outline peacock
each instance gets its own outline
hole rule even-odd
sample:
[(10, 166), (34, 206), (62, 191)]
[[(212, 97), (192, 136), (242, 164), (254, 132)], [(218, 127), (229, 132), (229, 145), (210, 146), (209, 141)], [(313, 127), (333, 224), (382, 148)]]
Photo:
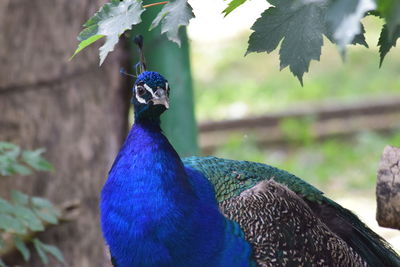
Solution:
[[(170, 86), (165, 78), (157, 72), (146, 71), (143, 54), (139, 67), (141, 72), (134, 83), (132, 100), (135, 122), (115, 160), (101, 193), (100, 207), (102, 233), (109, 248), (113, 265), (120, 267), (145, 266), (400, 266), (400, 258), (392, 249), (389, 244), (364, 224), (351, 212), (328, 198), (318, 189), (292, 174), (266, 164), (209, 157), (192, 157), (181, 159), (160, 129), (160, 115), (169, 108)], [(137, 40), (141, 52), (141, 40)]]

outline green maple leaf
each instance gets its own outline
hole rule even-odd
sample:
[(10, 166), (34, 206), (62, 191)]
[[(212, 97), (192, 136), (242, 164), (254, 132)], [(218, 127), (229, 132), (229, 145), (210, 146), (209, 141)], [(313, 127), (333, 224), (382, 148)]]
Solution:
[(397, 39), (400, 38), (400, 0), (384, 0), (386, 1), (380, 0), (382, 1), (378, 1), (378, 6), (379, 16), (385, 19), (386, 23), (383, 27), (380, 36), (378, 43), (380, 55), (380, 66), (381, 66), (386, 55), (390, 50), (391, 48), (396, 46)]
[(396, 29), (400, 24), (400, 1), (398, 0), (382, 0), (378, 1), (378, 10), (380, 14), (384, 19), (385, 17), (387, 30), (390, 40), (395, 34)]
[[(265, 52), (269, 53), (276, 49), (281, 42), (281, 46), (279, 51), (280, 57), (280, 66), (282, 70), (288, 66), (290, 70), (298, 79), (302, 85), (304, 72), (308, 72), (311, 60), (315, 60), (319, 61), (321, 53), (321, 48), (323, 44), (323, 35), (327, 36), (329, 40), (341, 46), (351, 43), (367, 45), (363, 34), (364, 30), (360, 21), (364, 13), (365, 5), (361, 6), (361, 10), (356, 4), (352, 11), (345, 11), (353, 18), (348, 21), (346, 15), (334, 20), (334, 24), (329, 24), (327, 18), (329, 14), (337, 15), (336, 12), (342, 12), (344, 7), (351, 5), (351, 1), (357, 4), (361, 1), (365, 2), (370, 0), (335, 0), (339, 5), (339, 9), (329, 1), (325, 0), (271, 0), (269, 1), (274, 7), (268, 8), (254, 24), (251, 29), (254, 31), (250, 36), (248, 49), (246, 53), (255, 52)], [(340, 34), (336, 36), (338, 30)]]
[(280, 51), (280, 65), (281, 69), (289, 66), (291, 71), (299, 80), (303, 84), (302, 78), (304, 73), (308, 71), (311, 59), (319, 60), (323, 43), (324, 22), (325, 8), (325, 4), (320, 2), (314, 2), (307, 4), (303, 4), (293, 5), (293, 1), (289, 0), (272, 0), (268, 1), (275, 6), (267, 9), (255, 23), (251, 28), (254, 32), (250, 35), (248, 49), (246, 54), (252, 52), (265, 52), (269, 53), (276, 49), (282, 40)]
[(363, 34), (364, 30), (360, 21), (364, 16), (366, 12), (375, 9), (376, 5), (373, 0), (337, 0), (331, 2), (327, 10), (326, 18), (328, 29), (333, 38), (334, 42), (338, 45), (341, 51), (343, 52), (348, 44), (355, 43), (360, 43), (366, 45), (365, 40)]
[(226, 16), (238, 7), (246, 2), (246, 0), (233, 0), (229, 3), (227, 8), (223, 10), (224, 16)]
[(164, 6), (152, 23), (150, 29), (151, 30), (156, 27), (161, 23), (161, 34), (166, 33), (169, 40), (170, 40), (180, 45), (180, 39), (178, 35), (178, 31), (181, 26), (186, 26), (189, 24), (189, 20), (195, 16), (192, 11), (192, 7), (187, 3), (187, 0), (172, 0)]
[(135, 25), (141, 22), (141, 18), (140, 17), (144, 10), (142, 6), (142, 1), (134, 0), (125, 0), (121, 1), (117, 0), (111, 0), (110, 2), (105, 4), (101, 9), (83, 25), (86, 28), (79, 34), (78, 39), (80, 42), (72, 57), (94, 42), (106, 36), (106, 41), (102, 47), (100, 47), (100, 65), (103, 63), (109, 52), (113, 51), (114, 47), (118, 42), (119, 36), (127, 30), (131, 29), (133, 25)]
[(361, 30), (359, 34), (358, 32), (358, 34), (354, 36), (354, 39), (351, 44), (355, 45), (358, 44), (365, 46), (366, 48), (370, 48), (369, 47), (365, 39), (364, 32), (365, 34), (365, 30), (363, 24), (360, 23), (360, 26)]
[(379, 39), (378, 43), (379, 47), (380, 59), (380, 66), (382, 66), (383, 61), (386, 55), (390, 50), (391, 48), (396, 46), (397, 39), (400, 38), (400, 25), (396, 28), (392, 34), (389, 34), (389, 32), (387, 24), (385, 24), (382, 29)]

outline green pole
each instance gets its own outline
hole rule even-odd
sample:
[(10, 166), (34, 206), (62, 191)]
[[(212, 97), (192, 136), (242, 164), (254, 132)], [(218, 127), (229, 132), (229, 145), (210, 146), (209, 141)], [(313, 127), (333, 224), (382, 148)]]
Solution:
[(194, 111), (193, 90), (190, 64), (189, 53), (189, 45), (185, 27), (181, 27), (180, 30), (181, 47), (167, 39), (165, 35), (161, 35), (161, 27), (159, 26), (151, 31), (148, 30), (151, 23), (160, 10), (158, 7), (152, 7), (145, 11), (142, 17), (143, 22), (134, 29), (131, 36), (130, 47), (133, 54), (135, 64), (137, 61), (137, 48), (132, 39), (138, 34), (144, 35), (144, 49), (148, 70), (156, 71), (163, 75), (168, 81), (171, 88), (170, 97), (170, 108), (162, 117), (162, 128), (165, 134), (181, 157), (198, 154), (197, 133)]

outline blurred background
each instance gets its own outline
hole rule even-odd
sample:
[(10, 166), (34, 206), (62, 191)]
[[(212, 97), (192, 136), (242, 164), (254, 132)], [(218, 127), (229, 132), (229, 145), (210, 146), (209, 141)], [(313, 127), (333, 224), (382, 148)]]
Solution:
[[(98, 224), (98, 196), (109, 169), (132, 123), (129, 100), (133, 80), (118, 73), (121, 66), (132, 72), (137, 55), (130, 39), (136, 33), (145, 34), (145, 47), (150, 69), (158, 71), (166, 76), (172, 86), (172, 108), (163, 118), (163, 129), (182, 156), (197, 154), (261, 162), (285, 169), (321, 189), (328, 196), (356, 213), (365, 222), (400, 251), (400, 231), (379, 227), (375, 220), (376, 205), (375, 198), (376, 173), (384, 145), (400, 146), (400, 48), (391, 49), (380, 69), (377, 43), (383, 21), (377, 18), (366, 18), (364, 22), (369, 49), (359, 46), (350, 46), (344, 63), (335, 46), (325, 39), (320, 62), (312, 61), (309, 73), (305, 75), (303, 88), (288, 69), (279, 71), (279, 53), (245, 55), (251, 26), (268, 4), (263, 0), (250, 0), (224, 19), (222, 12), (227, 6), (223, 0), (189, 1), (197, 17), (191, 21), (187, 31), (181, 30), (182, 48), (160, 37), (160, 28), (148, 33), (146, 28), (159, 9), (146, 12), (143, 17), (143, 24), (121, 40), (114, 52), (109, 55), (102, 67), (98, 66), (98, 44), (88, 48), (71, 61), (68, 60), (77, 46), (76, 38), (84, 22), (106, 1), (88, 0), (44, 0), (38, 1), (16, 0), (1, 0), (0, 6), (0, 141), (8, 141), (27, 149), (46, 148), (44, 156), (55, 167), (53, 172), (42, 172), (26, 177), (15, 176), (0, 178), (0, 197), (7, 198), (13, 188), (29, 194), (45, 197), (61, 208), (71, 201), (79, 203), (79, 216), (39, 234), (41, 240), (58, 246), (64, 255), (66, 263), (62, 264), (50, 258), (49, 266), (106, 266), (107, 258)], [(7, 259), (12, 263), (30, 266), (43, 266), (35, 254), (29, 263), (24, 263), (15, 252)]]

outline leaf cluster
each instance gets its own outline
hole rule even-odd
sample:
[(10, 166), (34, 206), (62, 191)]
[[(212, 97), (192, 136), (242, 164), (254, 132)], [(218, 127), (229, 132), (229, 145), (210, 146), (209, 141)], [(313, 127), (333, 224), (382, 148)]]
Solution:
[[(379, 1), (378, 5), (372, 0), (270, 0), (269, 2), (274, 6), (267, 9), (255, 23), (252, 27), (253, 32), (250, 37), (247, 53), (252, 52), (265, 52), (269, 53), (277, 48), (281, 42), (280, 52), (281, 69), (288, 66), (293, 74), (302, 82), (302, 78), (305, 72), (308, 72), (310, 60), (319, 60), (323, 43), (323, 36), (327, 37), (330, 41), (338, 46), (340, 52), (344, 57), (347, 44), (360, 44), (368, 47), (364, 35), (364, 28), (361, 22), (365, 15), (378, 14), (384, 14), (379, 11), (382, 5), (387, 5), (387, 2)], [(396, 32), (396, 27), (400, 26), (400, 21), (390, 23), (389, 16), (385, 14), (386, 23), (383, 27), (379, 43), (381, 54), (381, 63), (386, 54), (395, 44), (397, 39)], [(386, 28), (391, 24), (391, 34), (386, 34)], [(400, 11), (395, 14), (391, 12), (391, 16), (400, 18)], [(391, 7), (397, 5), (399, 1), (392, 1)]]
[[(112, 0), (99, 9), (99, 11), (84, 24), (84, 28), (78, 36), (79, 45), (72, 57), (88, 46), (100, 39), (106, 36), (106, 42), (100, 48), (100, 65), (103, 63), (108, 53), (112, 51), (118, 42), (120, 36), (125, 32), (141, 22), (141, 15), (147, 8), (158, 4), (144, 5), (142, 0)], [(194, 17), (191, 6), (187, 2), (187, 0), (172, 0), (160, 3), (165, 5), (151, 24), (149, 31), (161, 24), (161, 32), (166, 34), (170, 40), (180, 45), (180, 40), (178, 36), (178, 29), (182, 26), (188, 25), (190, 19)]]
[[(36, 233), (44, 230), (46, 224), (58, 224), (60, 213), (48, 199), (37, 197), (32, 197), (16, 190), (12, 190), (10, 194), (10, 201), (0, 197), (0, 255), (5, 254), (10, 247), (15, 247), (21, 254), (26, 262), (30, 259), (31, 254), (25, 242), (31, 240), (25, 240)], [(4, 142), (0, 142), (0, 176), (21, 175), (26, 175), (31, 174), (33, 170), (42, 171), (49, 171), (53, 170), (53, 166), (40, 155), (45, 151), (41, 149), (31, 151), (27, 150), (22, 151), (19, 146), (11, 143)], [(43, 263), (47, 264), (48, 260), (47, 254), (53, 255), (57, 259), (63, 262), (64, 260), (62, 255), (58, 248), (54, 246), (42, 243), (39, 239), (35, 238), (32, 241), (35, 249)], [(0, 259), (0, 267), (6, 266), (4, 262)]]
[[(377, 15), (384, 19), (386, 23), (382, 28), (378, 44), (380, 53), (380, 65), (391, 48), (395, 46), (397, 40), (400, 36), (400, 1), (396, 0), (353, 0), (269, 0), (271, 7), (264, 11), (251, 28), (253, 32), (250, 37), (247, 53), (254, 52), (272, 52), (280, 45), (280, 65), (281, 69), (288, 66), (293, 74), (303, 83), (303, 74), (308, 71), (311, 60), (319, 60), (323, 43), (323, 36), (327, 37), (331, 42), (337, 45), (341, 54), (345, 57), (346, 46), (358, 44), (368, 47), (364, 35), (365, 31), (361, 21), (366, 15)], [(225, 12), (226, 15), (246, 1), (231, 0)]]
[[(269, 53), (279, 48), (281, 69), (288, 67), (293, 74), (303, 83), (303, 74), (309, 70), (310, 61), (315, 60), (319, 61), (324, 35), (330, 41), (338, 46), (339, 51), (344, 59), (347, 46), (359, 44), (368, 47), (364, 35), (365, 31), (361, 21), (367, 15), (377, 15), (385, 20), (378, 43), (380, 55), (380, 65), (392, 47), (396, 47), (396, 42), (400, 35), (400, 1), (396, 0), (267, 0), (271, 6), (264, 11), (251, 28), (253, 32), (249, 37), (247, 53), (256, 52), (265, 52)], [(100, 49), (100, 64), (103, 62), (108, 53), (112, 51), (120, 35), (140, 22), (140, 16), (148, 7), (160, 4), (166, 4), (151, 25), (150, 30), (161, 23), (162, 33), (166, 33), (169, 39), (179, 44), (178, 31), (179, 27), (188, 25), (190, 19), (194, 17), (192, 9), (186, 0), (172, 0), (143, 6), (141, 0), (112, 0), (106, 4), (91, 18), (84, 25), (85, 29), (77, 36), (80, 43), (74, 55), (90, 44), (103, 37), (107, 37), (107, 41)], [(226, 16), (248, 0), (230, 0), (223, 12)]]

